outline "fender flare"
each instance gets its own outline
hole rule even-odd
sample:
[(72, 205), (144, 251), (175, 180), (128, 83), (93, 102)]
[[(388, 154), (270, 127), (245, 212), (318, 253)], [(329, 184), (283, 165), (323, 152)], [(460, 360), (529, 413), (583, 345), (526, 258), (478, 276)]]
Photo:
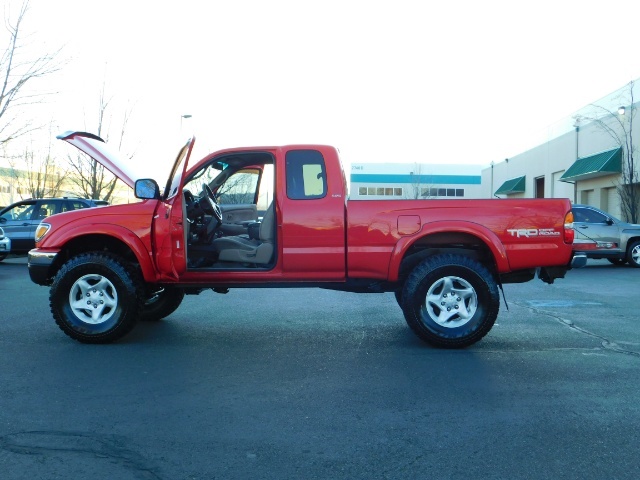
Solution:
[[(51, 232), (54, 234), (49, 238), (47, 238), (47, 247), (42, 248), (50, 248), (49, 245), (59, 245), (59, 248), (63, 248), (70, 242), (86, 236), (107, 236), (113, 238), (130, 249), (136, 258), (140, 266), (143, 277), (148, 282), (153, 282), (157, 280), (156, 270), (152, 258), (152, 254), (139, 237), (132, 231), (122, 226), (108, 223), (103, 224), (99, 223), (92, 223), (72, 228), (73, 235), (66, 235), (56, 238), (57, 231)], [(62, 231), (68, 231), (66, 228)]]
[(417, 242), (425, 237), (433, 234), (446, 233), (461, 233), (471, 235), (477, 238), (485, 244), (491, 252), (495, 262), (498, 272), (506, 272), (510, 271), (510, 267), (505, 247), (496, 234), (492, 231), (482, 225), (476, 223), (463, 221), (439, 221), (424, 224), (419, 232), (410, 236), (400, 238), (393, 249), (390, 260), (388, 276), (389, 281), (396, 282), (399, 278), (400, 265), (406, 252)]

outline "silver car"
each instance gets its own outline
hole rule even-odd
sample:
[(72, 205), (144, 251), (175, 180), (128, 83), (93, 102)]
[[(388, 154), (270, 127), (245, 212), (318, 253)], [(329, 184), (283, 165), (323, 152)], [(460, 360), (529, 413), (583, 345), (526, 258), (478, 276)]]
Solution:
[(587, 258), (598, 259), (606, 259), (616, 265), (623, 265), (628, 262), (631, 266), (640, 268), (640, 225), (624, 222), (603, 211), (589, 205), (574, 205), (572, 209), (574, 220), (575, 239), (573, 247), (574, 253), (585, 253)]
[(5, 235), (3, 230), (0, 226), (0, 261), (4, 260), (10, 252), (11, 250), (11, 242), (10, 238)]

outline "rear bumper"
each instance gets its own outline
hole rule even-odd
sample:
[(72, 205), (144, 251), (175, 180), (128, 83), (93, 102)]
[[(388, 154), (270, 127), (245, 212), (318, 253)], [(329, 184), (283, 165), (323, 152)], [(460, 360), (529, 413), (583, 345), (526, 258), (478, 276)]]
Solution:
[(55, 261), (58, 252), (54, 251), (41, 251), (37, 249), (34, 249), (28, 252), (28, 270), (31, 280), (36, 284), (45, 286), (51, 284), (50, 280), (52, 276), (52, 266)]
[(553, 267), (543, 267), (538, 270), (538, 276), (543, 282), (551, 284), (558, 278), (564, 278), (567, 271), (576, 268), (581, 268), (585, 266), (587, 262), (587, 257), (583, 254), (578, 253), (573, 255), (569, 265)]
[(574, 254), (571, 261), (571, 268), (581, 268), (585, 266), (587, 262), (587, 257), (588, 256), (583, 253), (574, 253)]

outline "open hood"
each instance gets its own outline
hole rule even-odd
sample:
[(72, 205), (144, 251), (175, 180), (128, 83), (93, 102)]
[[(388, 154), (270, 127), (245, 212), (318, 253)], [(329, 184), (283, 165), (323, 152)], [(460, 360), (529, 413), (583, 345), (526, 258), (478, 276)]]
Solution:
[(122, 160), (118, 154), (110, 150), (105, 141), (98, 136), (90, 133), (85, 132), (67, 131), (57, 136), (56, 138), (66, 141), (88, 155), (101, 164), (132, 189), (136, 180), (145, 176), (135, 168), (135, 162)]

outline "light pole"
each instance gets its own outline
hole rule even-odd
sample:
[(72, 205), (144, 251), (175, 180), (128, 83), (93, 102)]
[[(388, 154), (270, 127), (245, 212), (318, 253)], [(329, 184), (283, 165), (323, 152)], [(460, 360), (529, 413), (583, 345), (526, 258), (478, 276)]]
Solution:
[[(575, 144), (575, 149), (576, 163), (579, 159), (579, 138), (580, 126), (581, 118), (577, 117), (574, 124), (576, 141)], [(573, 181), (574, 189), (573, 187), (574, 193), (573, 203), (576, 204), (577, 202), (577, 180)]]
[(194, 115), (191, 115), (187, 113), (183, 114), (185, 115), (180, 115), (180, 130), (182, 130), (182, 120), (188, 120)]
[(182, 114), (180, 118), (180, 134), (182, 134), (183, 130), (183, 120), (187, 120), (192, 118), (192, 115), (190, 114)]

